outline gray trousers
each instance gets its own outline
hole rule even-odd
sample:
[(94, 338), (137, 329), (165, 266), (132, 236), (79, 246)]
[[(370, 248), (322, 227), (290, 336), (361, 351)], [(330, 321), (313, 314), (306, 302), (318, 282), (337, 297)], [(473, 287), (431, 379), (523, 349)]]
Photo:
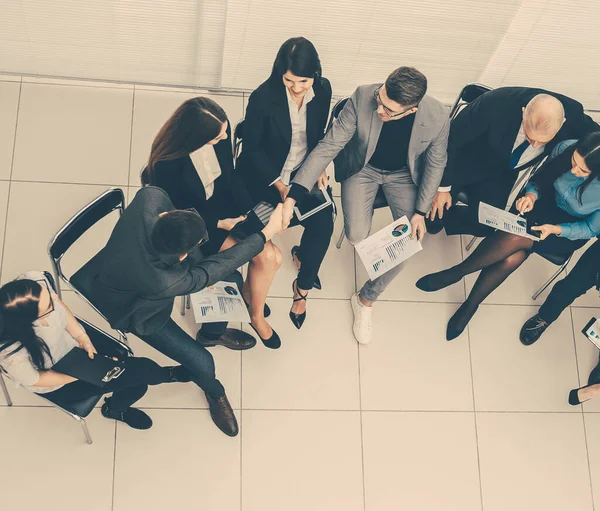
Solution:
[[(385, 171), (372, 167), (367, 164), (361, 171), (341, 183), (341, 195), (346, 237), (353, 246), (367, 238), (371, 229), (375, 198), (381, 185), (394, 220), (404, 215), (410, 220), (414, 213), (418, 190), (417, 186), (413, 181), (408, 168), (397, 171)], [(361, 290), (360, 295), (363, 299), (374, 302), (392, 280), (403, 269), (401, 264), (372, 281), (367, 281)]]

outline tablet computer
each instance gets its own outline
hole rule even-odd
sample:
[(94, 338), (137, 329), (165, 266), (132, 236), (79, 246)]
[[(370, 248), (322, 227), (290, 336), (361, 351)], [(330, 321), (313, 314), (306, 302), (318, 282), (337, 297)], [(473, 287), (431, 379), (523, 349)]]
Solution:
[(583, 334), (600, 350), (600, 322), (594, 316), (586, 325), (582, 331)]
[(333, 202), (327, 190), (318, 188), (305, 197), (301, 202), (296, 204), (294, 208), (297, 218), (301, 221), (330, 206)]

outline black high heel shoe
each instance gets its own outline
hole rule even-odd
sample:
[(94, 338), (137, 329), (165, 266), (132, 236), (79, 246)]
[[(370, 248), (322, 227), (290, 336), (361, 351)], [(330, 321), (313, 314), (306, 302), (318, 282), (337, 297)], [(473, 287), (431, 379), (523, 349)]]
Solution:
[[(316, 290), (321, 290), (322, 288), (321, 282), (319, 276), (317, 275), (314, 281), (313, 286)], [(292, 247), (291, 252), (292, 259), (296, 258), (295, 257), (299, 259), (297, 254), (299, 250), (300, 246), (296, 246)]]
[[(264, 318), (268, 318), (270, 316), (271, 312), (270, 308), (269, 308), (268, 304), (265, 303), (264, 307), (264, 311), (263, 316), (264, 314)], [(242, 297), (247, 308), (249, 309), (250, 307), (249, 303)]]
[(271, 338), (267, 339), (262, 338), (254, 326), (250, 322), (250, 327), (254, 330), (256, 334), (261, 340), (264, 345), (268, 348), (272, 349), (276, 349), (280, 348), (281, 344), (281, 340), (279, 336), (273, 328)]
[(465, 321), (464, 315), (465, 317), (466, 302), (464, 302), (450, 319), (447, 325), (446, 336), (447, 341), (450, 341), (460, 336), (477, 310), (477, 308), (471, 313), (468, 316)]
[(583, 400), (585, 401), (580, 401), (578, 394), (578, 390), (582, 390), (594, 385), (596, 385), (599, 383), (592, 383), (594, 384), (589, 384), (582, 387), (577, 388), (570, 391), (568, 400), (569, 404), (573, 405), (574, 406), (581, 404), (584, 402), (588, 401), (589, 399)]
[[(306, 318), (306, 311), (300, 314), (296, 314), (290, 310), (289, 315), (292, 322), (297, 329), (301, 328)], [(297, 279), (295, 279), (292, 284), (292, 288), (295, 295), (296, 291), (300, 296), (300, 298), (294, 298), (292, 302), (306, 301), (309, 294), (303, 295), (298, 291), (297, 284)]]

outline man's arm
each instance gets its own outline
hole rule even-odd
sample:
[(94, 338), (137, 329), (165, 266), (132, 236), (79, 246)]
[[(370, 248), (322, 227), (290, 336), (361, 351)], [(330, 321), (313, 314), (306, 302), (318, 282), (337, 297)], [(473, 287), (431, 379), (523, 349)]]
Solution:
[(297, 201), (312, 189), (321, 174), (344, 147), (352, 138), (357, 128), (357, 111), (359, 99), (359, 89), (357, 89), (347, 102), (338, 117), (333, 123), (331, 128), (315, 148), (308, 156), (292, 182), (292, 186), (288, 198)]

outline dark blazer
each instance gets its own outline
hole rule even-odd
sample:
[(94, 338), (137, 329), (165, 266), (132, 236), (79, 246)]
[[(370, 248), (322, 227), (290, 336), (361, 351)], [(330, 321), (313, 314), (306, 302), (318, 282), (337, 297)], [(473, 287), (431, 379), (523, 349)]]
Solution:
[(149, 183), (166, 191), (175, 208), (180, 209), (194, 208), (198, 211), (205, 221), (209, 230), (215, 230), (218, 220), (236, 217), (247, 212), (255, 204), (248, 195), (243, 184), (234, 172), (231, 132), (229, 125), (227, 130), (228, 138), (220, 141), (214, 147), (222, 174), (214, 183), (214, 193), (207, 202), (204, 186), (201, 181), (189, 155), (172, 160), (161, 161), (155, 164)]
[[(279, 80), (277, 84), (268, 79), (250, 95), (244, 121), (242, 151), (237, 163), (237, 171), (255, 201), (264, 200), (269, 194), (269, 186), (279, 176), (287, 158), (291, 144), (292, 130), (285, 85)], [(313, 87), (315, 96), (307, 105), (307, 124), (306, 128), (308, 155), (323, 137), (330, 109), (332, 92), (328, 79), (322, 78), (315, 81)]]
[[(497, 178), (499, 174), (509, 172), (511, 152), (522, 121), (522, 109), (537, 94), (546, 93), (559, 99), (564, 106), (566, 121), (552, 141), (546, 144), (544, 153), (533, 161), (540, 161), (549, 154), (557, 143), (569, 139), (577, 139), (589, 132), (600, 130), (600, 126), (584, 113), (583, 107), (579, 102), (560, 94), (541, 89), (520, 87), (502, 87), (485, 93), (466, 107), (462, 111), (451, 124), (448, 148), (448, 160), (441, 186), (449, 186), (458, 187)], [(517, 168), (512, 174), (516, 180), (518, 172), (531, 163)]]
[(264, 249), (264, 238), (259, 234), (253, 234), (226, 251), (204, 258), (198, 248), (193, 249), (183, 261), (179, 262), (178, 256), (168, 256), (157, 253), (151, 244), (151, 234), (160, 213), (175, 209), (164, 189), (148, 186), (139, 191), (119, 219), (106, 245), (102, 251), (73, 275), (72, 281), (108, 319), (112, 327), (143, 335), (152, 333), (163, 327), (169, 320), (173, 307), (175, 297), (196, 292), (225, 278)]

